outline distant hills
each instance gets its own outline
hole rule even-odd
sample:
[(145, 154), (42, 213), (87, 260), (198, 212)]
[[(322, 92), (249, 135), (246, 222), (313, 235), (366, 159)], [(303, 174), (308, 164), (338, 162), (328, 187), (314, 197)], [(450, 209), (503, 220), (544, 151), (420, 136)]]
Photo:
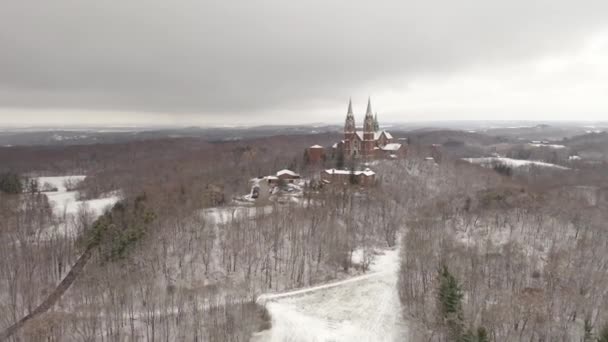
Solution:
[[(34, 145), (59, 146), (114, 143), (143, 140), (171, 138), (196, 138), (208, 141), (230, 141), (279, 135), (311, 134), (324, 133), (342, 133), (342, 125), (322, 124), (312, 124), (310, 125), (268, 125), (249, 127), (243, 126), (223, 127), (138, 127), (74, 128), (24, 128), (0, 129), (0, 147), (13, 146), (30, 146)], [(477, 140), (482, 144), (497, 143), (501, 141), (514, 139), (525, 140), (559, 140), (594, 132), (608, 131), (608, 123), (554, 122), (550, 123), (511, 121), (446, 121), (444, 122), (421, 122), (390, 124), (382, 127), (394, 132), (407, 132), (408, 136), (412, 136), (435, 143), (443, 143), (442, 140), (449, 139), (466, 132), (461, 138)], [(432, 132), (428, 137), (424, 132)]]

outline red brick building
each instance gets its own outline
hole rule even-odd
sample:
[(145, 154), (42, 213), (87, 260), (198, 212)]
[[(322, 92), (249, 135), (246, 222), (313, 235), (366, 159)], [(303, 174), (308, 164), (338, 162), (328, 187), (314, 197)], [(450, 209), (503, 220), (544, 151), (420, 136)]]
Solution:
[(380, 130), (377, 115), (372, 115), (371, 100), (369, 98), (362, 131), (357, 131), (352, 106), (352, 101), (349, 102), (344, 129), (344, 140), (334, 145), (338, 153), (343, 153), (345, 157), (350, 158), (375, 159), (382, 158), (386, 158), (390, 156), (397, 157), (404, 156), (405, 152), (405, 146), (393, 142), (394, 140), (391, 134), (384, 130)]
[(325, 148), (319, 145), (313, 145), (306, 149), (305, 154), (306, 152), (306, 158), (308, 163), (312, 164), (316, 164), (320, 163), (324, 160), (325, 156)]

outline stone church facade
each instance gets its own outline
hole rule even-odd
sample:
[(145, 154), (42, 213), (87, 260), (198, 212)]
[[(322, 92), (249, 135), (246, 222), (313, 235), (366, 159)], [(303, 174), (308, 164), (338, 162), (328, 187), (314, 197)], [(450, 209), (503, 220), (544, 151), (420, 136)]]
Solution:
[(333, 146), (347, 158), (377, 159), (390, 156), (396, 158), (404, 152), (401, 144), (393, 143), (394, 139), (390, 133), (384, 130), (380, 130), (377, 116), (372, 114), (371, 99), (368, 99), (367, 110), (364, 118), (362, 131), (357, 130), (355, 119), (352, 107), (352, 100), (349, 103), (344, 128), (344, 140)]

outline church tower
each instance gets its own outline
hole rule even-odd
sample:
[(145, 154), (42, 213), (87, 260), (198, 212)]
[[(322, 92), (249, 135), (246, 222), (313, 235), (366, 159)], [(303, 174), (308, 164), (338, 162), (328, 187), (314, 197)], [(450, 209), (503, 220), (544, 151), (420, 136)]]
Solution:
[(365, 117), (364, 121), (363, 142), (363, 155), (368, 158), (373, 156), (375, 144), (374, 137), (375, 133), (374, 126), (374, 118), (372, 112), (371, 103), (371, 99), (368, 98), (368, 103)]
[(355, 142), (356, 128), (355, 120), (352, 108), (352, 99), (349, 99), (347, 114), (345, 122), (344, 131), (344, 149), (345, 155), (349, 156), (353, 154), (354, 146)]
[(368, 103), (365, 117), (364, 122), (364, 140), (373, 140), (374, 136), (374, 118), (372, 113), (371, 104), (371, 100), (372, 99), (368, 98)]

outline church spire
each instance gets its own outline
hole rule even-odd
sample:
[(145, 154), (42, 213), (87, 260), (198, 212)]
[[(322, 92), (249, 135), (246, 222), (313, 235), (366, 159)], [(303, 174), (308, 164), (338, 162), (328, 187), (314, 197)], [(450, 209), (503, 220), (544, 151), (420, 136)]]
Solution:
[(349, 98), (349, 102), (348, 107), (347, 115), (353, 115), (352, 104), (352, 98)]
[(371, 97), (368, 97), (368, 101), (366, 113), (366, 116), (372, 116), (373, 114), (372, 115), (371, 102)]
[(353, 133), (356, 131), (356, 127), (355, 120), (352, 108), (352, 101), (350, 98), (346, 117), (344, 130), (345, 134), (349, 133)]
[(378, 117), (378, 115), (376, 111), (374, 118), (374, 131), (380, 131), (380, 127)]
[(371, 107), (371, 100), (372, 99), (368, 98), (368, 103), (365, 117), (364, 122), (364, 132), (374, 132), (374, 122), (373, 115)]

